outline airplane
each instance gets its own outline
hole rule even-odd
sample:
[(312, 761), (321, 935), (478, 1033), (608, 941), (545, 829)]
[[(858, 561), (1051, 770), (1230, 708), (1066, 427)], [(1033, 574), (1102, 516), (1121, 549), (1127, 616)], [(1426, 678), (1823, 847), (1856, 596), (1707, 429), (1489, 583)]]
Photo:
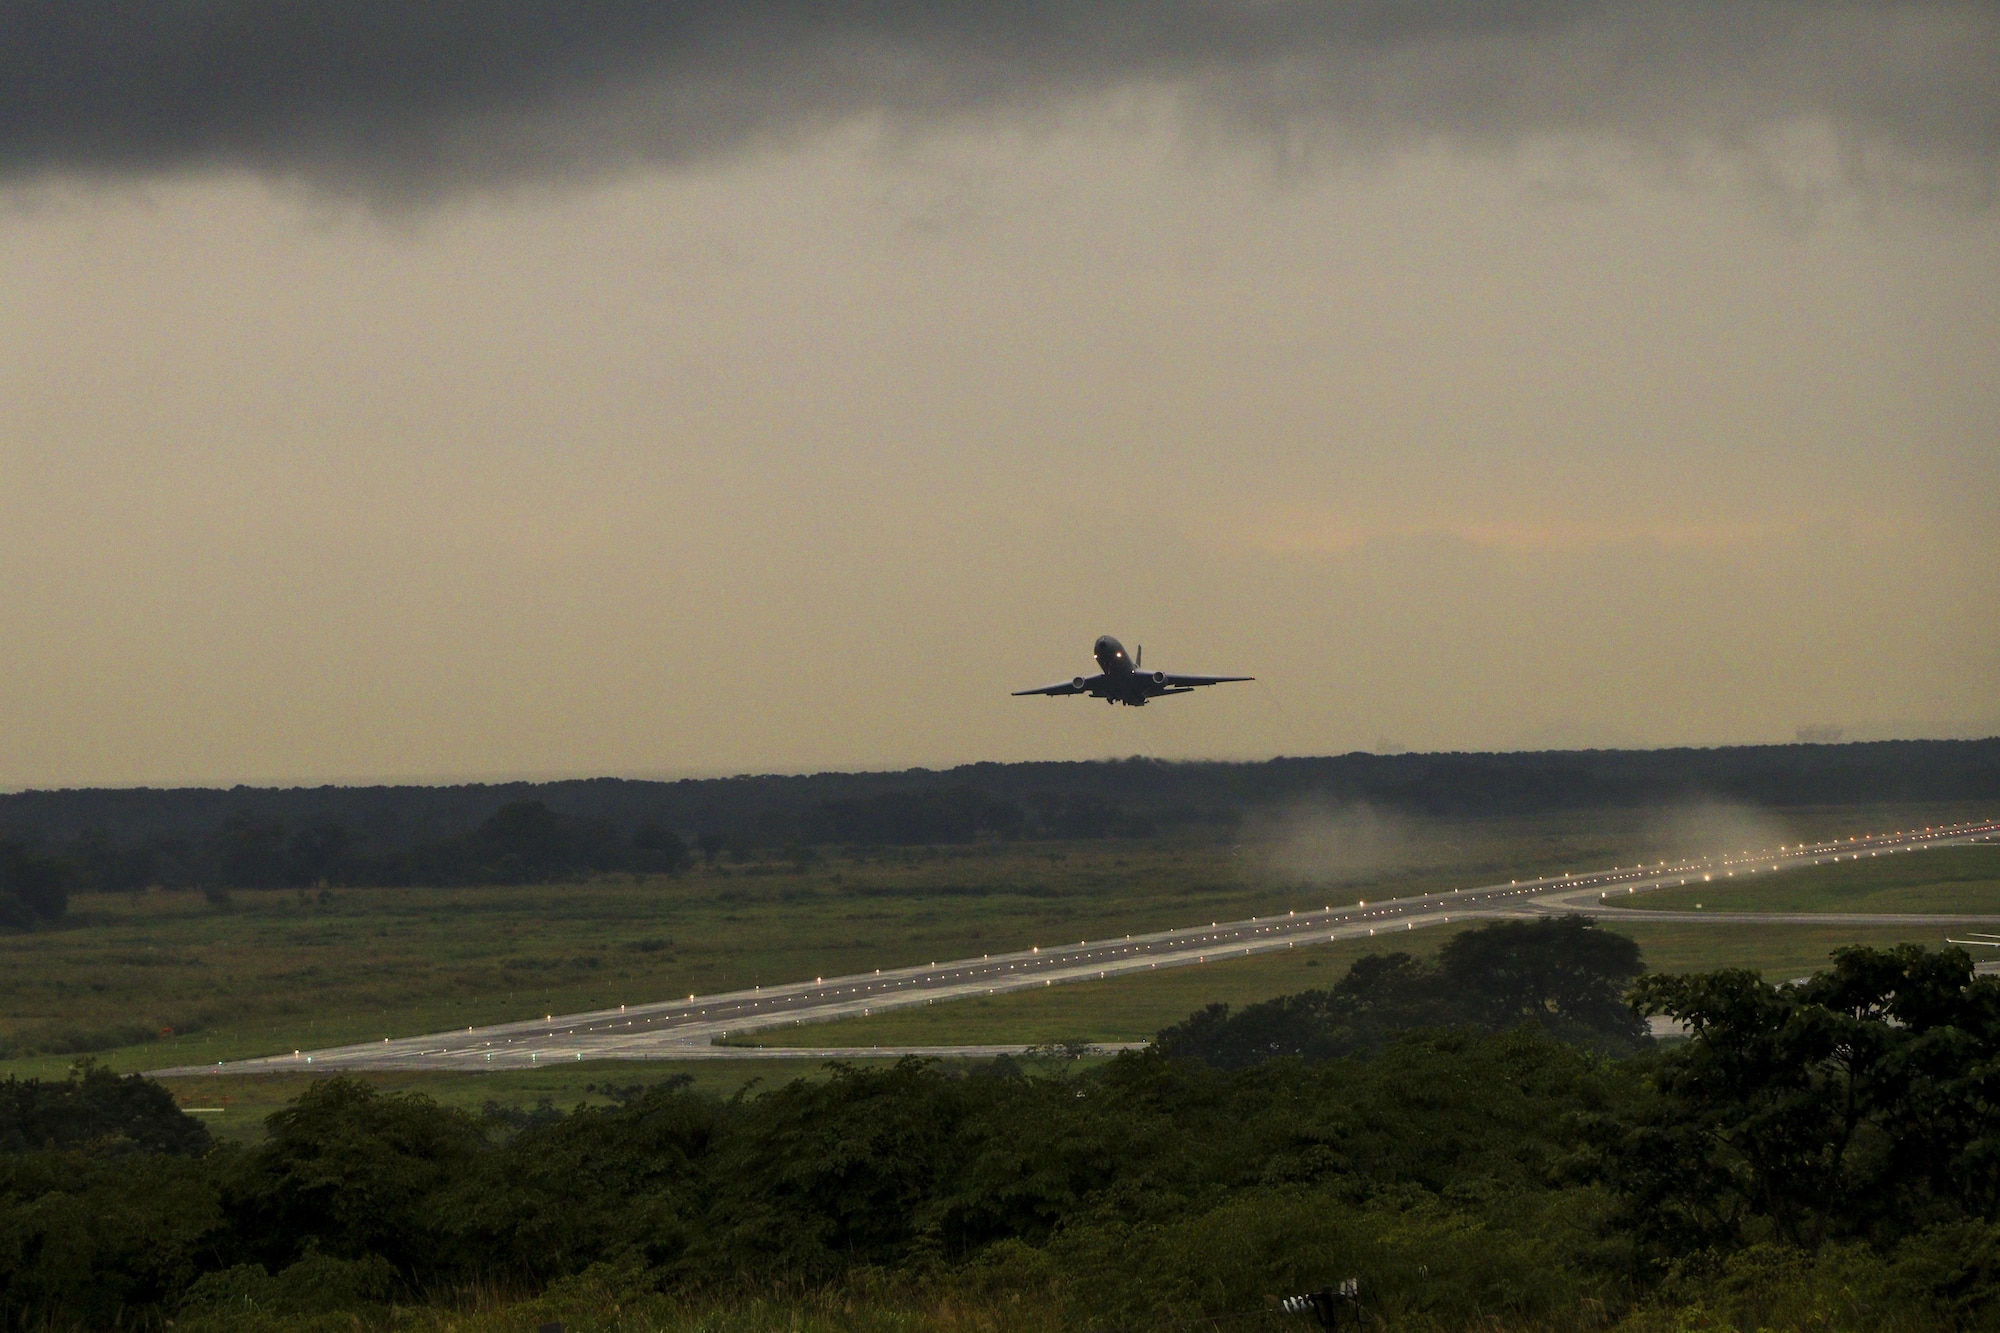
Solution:
[(1945, 943), (1963, 946), (1971, 946), (1993, 948), (2000, 948), (2000, 936), (1985, 932), (1969, 932), (1972, 938), (1962, 939), (1947, 938)]
[(1188, 693), (1199, 687), (1223, 683), (1254, 680), (1250, 677), (1175, 674), (1160, 671), (1146, 672), (1142, 670), (1143, 647), (1138, 648), (1137, 657), (1128, 657), (1121, 643), (1113, 636), (1105, 635), (1095, 640), (1093, 655), (1101, 670), (1099, 674), (1087, 677), (1079, 675), (1068, 681), (1013, 693), (1015, 697), (1034, 695), (1052, 696), (1082, 694), (1104, 699), (1108, 703), (1143, 707), (1150, 699)]

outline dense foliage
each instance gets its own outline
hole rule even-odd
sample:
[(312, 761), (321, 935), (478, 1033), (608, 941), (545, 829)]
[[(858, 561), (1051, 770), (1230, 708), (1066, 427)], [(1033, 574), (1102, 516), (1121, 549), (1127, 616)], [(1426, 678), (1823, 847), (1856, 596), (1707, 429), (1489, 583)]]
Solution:
[[(832, 773), (655, 782), (606, 779), (445, 787), (31, 791), (0, 795), (0, 835), (63, 863), (77, 887), (112, 890), (156, 884), (222, 887), (523, 882), (609, 870), (665, 871), (685, 862), (690, 844), (706, 855), (815, 846), (947, 844), (994, 838), (1088, 839), (1191, 830), (1225, 833), (1258, 814), (1304, 802), (1356, 804), (1429, 815), (1489, 816), (1640, 807), (1708, 798), (1764, 805), (1963, 801), (2000, 796), (2000, 740), (1506, 754), (1354, 755), (1247, 763), (1156, 762), (976, 764), (944, 772)], [(0, 885), (0, 924), (5, 924), (9, 890)]]
[(120, 1077), (88, 1061), (82, 1061), (62, 1083), (10, 1078), (0, 1083), (0, 1153), (17, 1154), (42, 1150), (79, 1150), (100, 1157), (142, 1152), (200, 1157), (214, 1145), (205, 1127), (178, 1109), (171, 1095), (155, 1082), (136, 1075)]
[(1240, 1068), (1286, 1056), (1327, 1059), (1376, 1049), (1402, 1031), (1426, 1027), (1468, 1027), (1496, 1033), (1529, 1023), (1559, 1038), (1609, 1052), (1629, 1052), (1645, 1041), (1646, 1026), (1626, 1003), (1623, 994), (1643, 970), (1639, 946), (1628, 937), (1597, 929), (1587, 917), (1565, 916), (1532, 921), (1498, 922), (1450, 937), (1430, 963), (1401, 952), (1364, 957), (1332, 988), (1278, 997), (1232, 1013), (1226, 1004), (1214, 1004), (1159, 1034), (1157, 1045), (1168, 1056), (1195, 1058), (1220, 1068)]
[[(1691, 1025), (1682, 1046), (1613, 1062), (1528, 1025), (1496, 1035), (1441, 1028), (1406, 1034), (1367, 1055), (1218, 1069), (1148, 1050), (1081, 1074), (1069, 1062), (1004, 1060), (961, 1074), (915, 1060), (719, 1101), (670, 1081), (622, 1102), (508, 1129), (422, 1098), (329, 1078), (272, 1118), (261, 1146), (195, 1155), (136, 1133), (61, 1138), (8, 1130), (0, 1160), (0, 1311), (14, 1327), (59, 1319), (96, 1327), (176, 1317), (183, 1329), (240, 1309), (304, 1313), (442, 1296), (476, 1283), (529, 1289), (579, 1273), (615, 1274), (619, 1290), (722, 1293), (896, 1280), (952, 1289), (967, 1301), (1028, 1295), (1060, 1305), (1068, 1326), (1126, 1327), (1259, 1308), (1263, 1295), (1359, 1274), (1373, 1314), (1393, 1322), (1459, 1328), (1495, 1318), (1579, 1327), (1661, 1303), (1703, 1302), (1769, 1326), (1989, 1328), (2000, 1324), (2000, 1217), (1995, 1188), (2000, 979), (1973, 979), (1963, 953), (1848, 951), (1809, 985), (1773, 988), (1739, 973), (1642, 981), (1640, 1003)], [(0, 1098), (5, 1115), (35, 1120), (44, 1097), (113, 1105), (102, 1075)], [(160, 1104), (133, 1098), (133, 1115), (155, 1124)]]
[[(1599, 1127), (1609, 1176), (1622, 1184), (1626, 1225), (1659, 1263), (1697, 1248), (1731, 1249), (1753, 1240), (1811, 1248), (1842, 1237), (1883, 1245), (1929, 1226), (2000, 1220), (2000, 977), (1972, 978), (1965, 953), (1902, 946), (1890, 951), (1847, 949), (1836, 954), (1833, 968), (1799, 984), (1769, 986), (1747, 971), (1645, 978), (1635, 990), (1636, 1005), (1687, 1023), (1694, 1038), (1658, 1071), (1650, 1115)], [(1986, 1261), (2000, 1267), (2000, 1250)]]
[(66, 909), (69, 891), (74, 872), (70, 864), (57, 858), (39, 855), (20, 841), (0, 839), (0, 927), (24, 928), (62, 917)]
[[(191, 840), (163, 835), (121, 845), (99, 831), (80, 835), (58, 854), (27, 861), (19, 849), (8, 862), (10, 844), (0, 843), (0, 887), (18, 878), (14, 864), (38, 865), (57, 884), (114, 892), (148, 887), (283, 888), (362, 884), (378, 886), (535, 883), (609, 872), (674, 873), (690, 864), (691, 852), (678, 834), (649, 822), (628, 833), (607, 819), (557, 813), (538, 800), (506, 803), (471, 830), (401, 848), (370, 848), (338, 823), (318, 822), (294, 829), (275, 819), (235, 813), (202, 838)], [(0, 888), (0, 925), (31, 923), (8, 915), (6, 889)]]

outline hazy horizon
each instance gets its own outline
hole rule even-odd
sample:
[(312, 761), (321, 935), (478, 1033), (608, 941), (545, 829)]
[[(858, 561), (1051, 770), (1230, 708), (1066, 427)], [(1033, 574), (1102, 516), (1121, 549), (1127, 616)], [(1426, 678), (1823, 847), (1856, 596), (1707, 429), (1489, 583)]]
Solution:
[[(1066, 7), (641, 4), (631, 0), (462, 6), (430, 25), (370, 2), (328, 28), (269, 5), (0, 4), (0, 409), (0, 788), (899, 769), (1004, 760), (1742, 744), (2000, 732), (2000, 15), (1965, 3), (1389, 7), (1084, 0)], [(1096, 634), (1146, 646), (1148, 667), (1259, 678), (1138, 709), (1008, 695), (1084, 671)]]

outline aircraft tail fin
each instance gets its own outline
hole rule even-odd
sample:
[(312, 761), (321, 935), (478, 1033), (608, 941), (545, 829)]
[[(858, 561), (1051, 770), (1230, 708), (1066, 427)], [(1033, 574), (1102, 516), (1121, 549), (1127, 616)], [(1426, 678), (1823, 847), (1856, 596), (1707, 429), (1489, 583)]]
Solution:
[(1135, 662), (1135, 668), (1143, 666), (1143, 644), (1136, 645)]

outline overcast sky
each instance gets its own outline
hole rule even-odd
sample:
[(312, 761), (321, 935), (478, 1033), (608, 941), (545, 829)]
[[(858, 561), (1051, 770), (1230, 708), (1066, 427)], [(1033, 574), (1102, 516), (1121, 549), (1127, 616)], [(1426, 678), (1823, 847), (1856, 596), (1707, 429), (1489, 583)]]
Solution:
[[(1805, 726), (1861, 737), (2000, 732), (2000, 11), (1991, 3), (964, 2), (748, 4), (0, 0), (0, 786), (689, 773), (1028, 759), (1789, 741)], [(1070, 677), (1100, 632), (1145, 645), (1147, 666), (1260, 678), (1137, 710), (1007, 692)]]

